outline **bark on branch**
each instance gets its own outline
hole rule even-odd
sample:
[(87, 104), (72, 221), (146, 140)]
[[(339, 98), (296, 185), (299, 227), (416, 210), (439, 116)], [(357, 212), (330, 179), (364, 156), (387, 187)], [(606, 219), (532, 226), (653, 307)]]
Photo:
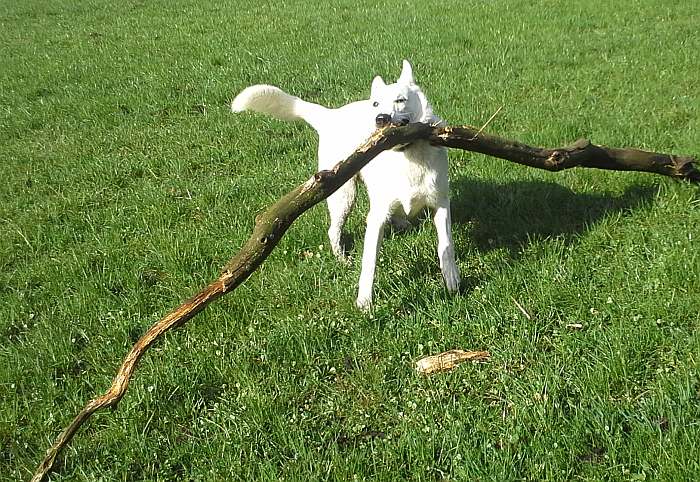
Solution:
[(692, 164), (698, 160), (690, 157), (655, 153), (632, 149), (619, 149), (597, 146), (586, 140), (580, 140), (568, 147), (549, 149), (534, 147), (483, 133), (469, 126), (455, 127), (439, 127), (422, 124), (411, 124), (406, 126), (390, 126), (379, 130), (350, 156), (329, 171), (320, 171), (280, 199), (257, 216), (252, 234), (244, 246), (225, 266), (221, 275), (195, 295), (151, 326), (132, 348), (125, 358), (107, 392), (89, 402), (55, 440), (33, 476), (32, 481), (43, 481), (51, 471), (58, 456), (71, 440), (78, 430), (96, 411), (108, 407), (115, 407), (125, 394), (140, 358), (167, 331), (183, 325), (213, 301), (233, 290), (251, 275), (276, 246), (281, 238), (297, 217), (333, 193), (383, 150), (419, 140), (426, 140), (434, 144), (486, 154), (529, 166), (554, 171), (580, 166), (614, 170), (650, 172), (699, 183), (700, 173)]

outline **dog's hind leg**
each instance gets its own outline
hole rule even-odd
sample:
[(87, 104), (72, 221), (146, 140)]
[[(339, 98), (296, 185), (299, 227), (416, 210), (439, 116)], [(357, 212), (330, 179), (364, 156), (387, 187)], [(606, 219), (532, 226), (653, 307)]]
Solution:
[(447, 289), (451, 292), (455, 292), (459, 289), (460, 279), (460, 273), (455, 258), (454, 246), (451, 229), (451, 219), (449, 199), (444, 199), (439, 202), (434, 214), (433, 219), (437, 231), (438, 243), (438, 255), (442, 273)]
[(346, 261), (346, 255), (342, 240), (342, 231), (348, 216), (354, 204), (356, 193), (356, 179), (353, 177), (327, 199), (330, 221), (328, 233), (331, 248), (335, 256), (342, 261)]
[(378, 252), (382, 241), (384, 228), (387, 218), (387, 210), (372, 209), (370, 206), (370, 211), (367, 218), (367, 223), (363, 248), (361, 273), (360, 275), (358, 293), (356, 304), (361, 310), (366, 311), (371, 307), (372, 299), (372, 291)]

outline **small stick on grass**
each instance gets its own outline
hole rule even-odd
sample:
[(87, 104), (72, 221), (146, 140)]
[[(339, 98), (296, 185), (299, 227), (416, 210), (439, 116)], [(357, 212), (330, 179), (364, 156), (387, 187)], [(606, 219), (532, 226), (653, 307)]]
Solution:
[(486, 351), (466, 351), (459, 349), (454, 349), (438, 354), (425, 357), (416, 362), (416, 370), (420, 373), (425, 375), (453, 370), (457, 365), (466, 361), (484, 361), (490, 359), (490, 353)]

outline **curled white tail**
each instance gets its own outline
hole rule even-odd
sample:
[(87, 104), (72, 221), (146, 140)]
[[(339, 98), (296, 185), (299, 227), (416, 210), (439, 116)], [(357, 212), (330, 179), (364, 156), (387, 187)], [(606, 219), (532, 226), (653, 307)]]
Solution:
[(329, 110), (322, 106), (304, 101), (297, 97), (289, 95), (277, 87), (269, 85), (254, 85), (245, 89), (234, 98), (231, 104), (232, 112), (238, 112), (249, 110), (268, 114), (283, 120), (292, 120), (303, 119), (318, 131), (323, 124)]

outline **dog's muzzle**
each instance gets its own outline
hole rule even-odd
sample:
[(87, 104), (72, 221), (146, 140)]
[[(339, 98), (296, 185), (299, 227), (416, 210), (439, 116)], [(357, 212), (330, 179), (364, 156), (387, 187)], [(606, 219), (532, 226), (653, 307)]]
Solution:
[(396, 125), (404, 126), (409, 123), (409, 117), (403, 117), (396, 120), (392, 121), (392, 116), (389, 114), (378, 114), (375, 120), (376, 126), (378, 128), (386, 127), (385, 126), (392, 123)]
[(377, 129), (378, 128), (382, 128), (391, 123), (391, 115), (387, 114), (379, 114), (378, 116), (377, 114), (375, 121)]

